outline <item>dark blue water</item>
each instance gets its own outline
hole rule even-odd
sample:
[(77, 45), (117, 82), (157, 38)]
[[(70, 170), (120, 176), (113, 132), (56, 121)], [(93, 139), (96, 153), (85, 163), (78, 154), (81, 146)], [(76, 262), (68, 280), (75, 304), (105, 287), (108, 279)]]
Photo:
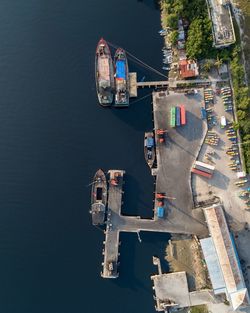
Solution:
[[(154, 67), (160, 68), (162, 40), (157, 33), (160, 27), (160, 17), (153, 0), (142, 1), (60, 0), (0, 0), (0, 313), (91, 313), (108, 312), (125, 313), (154, 312), (150, 275), (155, 269), (152, 264), (152, 254), (162, 254), (168, 235), (142, 234), (142, 244), (134, 234), (122, 234), (120, 278), (116, 280), (100, 279), (103, 233), (91, 226), (91, 219), (88, 213), (90, 192), (88, 186), (96, 169), (122, 168), (127, 172), (124, 213), (148, 216), (152, 215), (152, 202), (153, 182), (143, 157), (143, 132), (152, 128), (151, 99), (136, 103), (127, 110), (102, 109), (97, 103), (94, 78), (94, 54), (97, 41), (102, 36), (109, 41), (122, 46)], [(155, 77), (130, 62), (131, 70), (138, 70), (140, 78), (145, 75), (147, 80)]]

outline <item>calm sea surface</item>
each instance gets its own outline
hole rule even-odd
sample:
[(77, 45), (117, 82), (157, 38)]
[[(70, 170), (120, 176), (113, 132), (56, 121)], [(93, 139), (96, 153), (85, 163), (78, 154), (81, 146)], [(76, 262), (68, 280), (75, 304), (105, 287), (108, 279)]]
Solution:
[[(161, 68), (161, 53), (162, 41), (157, 32), (160, 28), (160, 17), (153, 0), (138, 1), (64, 0), (0, 0), (0, 313), (154, 313), (154, 304), (150, 274), (156, 271), (152, 264), (152, 254), (162, 255), (169, 235), (143, 234), (141, 244), (133, 234), (122, 234), (120, 278), (116, 280), (105, 280), (100, 278), (104, 235), (91, 225), (91, 218), (89, 214), (90, 192), (89, 184), (95, 171), (100, 167), (106, 170), (113, 168), (125, 169), (127, 173), (124, 213), (148, 216), (152, 215), (152, 202), (153, 182), (143, 156), (143, 132), (152, 128), (151, 98), (135, 103), (127, 110), (102, 109), (97, 103), (94, 76), (94, 55), (97, 42), (102, 35), (107, 40), (123, 47), (154, 67)], [(138, 71), (139, 78), (144, 76), (148, 79), (156, 78), (130, 61), (130, 69)]]

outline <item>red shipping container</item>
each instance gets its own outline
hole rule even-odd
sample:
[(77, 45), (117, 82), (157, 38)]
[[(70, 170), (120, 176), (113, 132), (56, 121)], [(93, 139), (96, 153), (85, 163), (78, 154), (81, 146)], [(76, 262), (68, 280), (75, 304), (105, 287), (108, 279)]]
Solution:
[(186, 117), (185, 106), (183, 105), (180, 106), (181, 116), (181, 125), (185, 125), (186, 123)]
[(212, 176), (212, 174), (207, 173), (197, 169), (193, 168), (192, 168), (191, 172), (195, 173), (196, 174), (200, 175), (204, 177), (211, 178)]

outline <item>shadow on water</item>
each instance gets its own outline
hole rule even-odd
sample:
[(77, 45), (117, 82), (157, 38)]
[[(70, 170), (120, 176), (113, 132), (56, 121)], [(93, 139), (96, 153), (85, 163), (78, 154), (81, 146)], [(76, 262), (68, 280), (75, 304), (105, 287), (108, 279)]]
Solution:
[[(149, 203), (148, 199), (150, 195), (146, 198), (144, 196), (145, 192), (144, 188), (141, 187), (141, 184), (139, 180), (132, 176), (128, 174), (126, 174), (126, 183), (124, 186), (123, 205), (122, 210), (122, 214), (125, 215), (131, 216), (137, 215), (141, 216), (143, 218), (152, 218), (153, 216), (153, 200), (150, 206)], [(153, 199), (153, 189), (152, 191), (152, 201)], [(146, 207), (146, 211), (145, 213), (145, 209)]]
[(120, 253), (120, 264), (119, 271), (121, 278), (121, 279), (115, 281), (115, 284), (123, 288), (129, 288), (133, 290), (142, 289), (147, 290), (147, 287), (145, 283), (145, 280), (141, 280), (138, 276), (136, 270), (136, 266), (135, 262), (136, 256), (135, 250), (136, 252), (136, 244), (137, 238), (135, 234), (121, 234), (120, 237), (121, 244)]
[[(120, 276), (114, 283), (115, 284), (122, 288), (128, 288), (134, 291), (139, 290), (137, 291), (144, 290), (147, 294), (152, 296), (150, 275), (157, 273), (157, 267), (153, 266), (152, 259), (153, 255), (160, 257), (163, 272), (167, 272), (169, 270), (167, 262), (164, 260), (167, 243), (170, 238), (170, 234), (165, 233), (161, 233), (141, 232), (140, 234), (141, 242), (139, 242), (136, 234), (126, 233), (122, 233), (120, 236), (121, 245), (120, 250), (120, 266), (119, 270)], [(146, 250), (147, 254), (147, 259), (141, 252)], [(147, 279), (145, 279), (145, 273), (147, 273)]]
[(136, 1), (144, 4), (153, 9), (158, 10), (160, 9), (160, 4), (159, 2), (161, 1), (157, 0), (138, 0)]
[[(112, 114), (113, 114), (121, 120), (127, 124), (131, 126), (136, 130), (146, 131), (153, 128), (153, 124), (152, 121), (153, 117), (152, 112), (152, 99), (151, 95), (152, 91), (148, 89), (147, 91), (139, 92), (139, 97), (135, 100), (131, 100), (131, 105), (127, 108), (121, 109), (117, 109), (113, 108), (112, 110)], [(149, 96), (145, 98), (140, 101), (136, 101), (141, 97), (145, 97), (143, 96), (147, 95)], [(132, 102), (134, 101), (135, 103)]]

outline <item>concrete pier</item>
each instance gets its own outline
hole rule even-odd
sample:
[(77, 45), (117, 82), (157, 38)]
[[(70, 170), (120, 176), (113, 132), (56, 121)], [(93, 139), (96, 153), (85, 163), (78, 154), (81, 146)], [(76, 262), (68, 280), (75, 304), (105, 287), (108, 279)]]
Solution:
[[(125, 170), (109, 170), (109, 183), (107, 217), (104, 247), (104, 257), (102, 277), (107, 278), (118, 278), (119, 236), (120, 232), (131, 232), (138, 233), (142, 231), (171, 233), (194, 234), (205, 237), (208, 233), (204, 217), (200, 209), (194, 209), (191, 186), (191, 168), (193, 163), (197, 157), (205, 137), (207, 129), (207, 125), (200, 117), (200, 108), (203, 97), (203, 90), (201, 89), (194, 95), (186, 95), (182, 93), (164, 92), (153, 92), (153, 108), (154, 124), (155, 130), (160, 129), (166, 129), (165, 142), (161, 143), (155, 137), (157, 156), (157, 168), (153, 169), (156, 177), (156, 193), (164, 193), (167, 197), (163, 202), (165, 213), (163, 217), (157, 217), (157, 201), (155, 201), (154, 214), (153, 218), (149, 219), (144, 219), (139, 216), (123, 216), (121, 212), (123, 188)], [(186, 125), (174, 128), (170, 128), (169, 117), (170, 107), (183, 104), (186, 109), (186, 117), (187, 121)]]
[(105, 235), (104, 250), (104, 259), (103, 266), (102, 277), (107, 278), (115, 278), (119, 276), (118, 270), (117, 269), (118, 265), (119, 247), (119, 225), (116, 221), (116, 217), (119, 217), (121, 213), (123, 181), (123, 176), (126, 172), (122, 170), (108, 170), (109, 178), (108, 204), (107, 213), (107, 218)]

